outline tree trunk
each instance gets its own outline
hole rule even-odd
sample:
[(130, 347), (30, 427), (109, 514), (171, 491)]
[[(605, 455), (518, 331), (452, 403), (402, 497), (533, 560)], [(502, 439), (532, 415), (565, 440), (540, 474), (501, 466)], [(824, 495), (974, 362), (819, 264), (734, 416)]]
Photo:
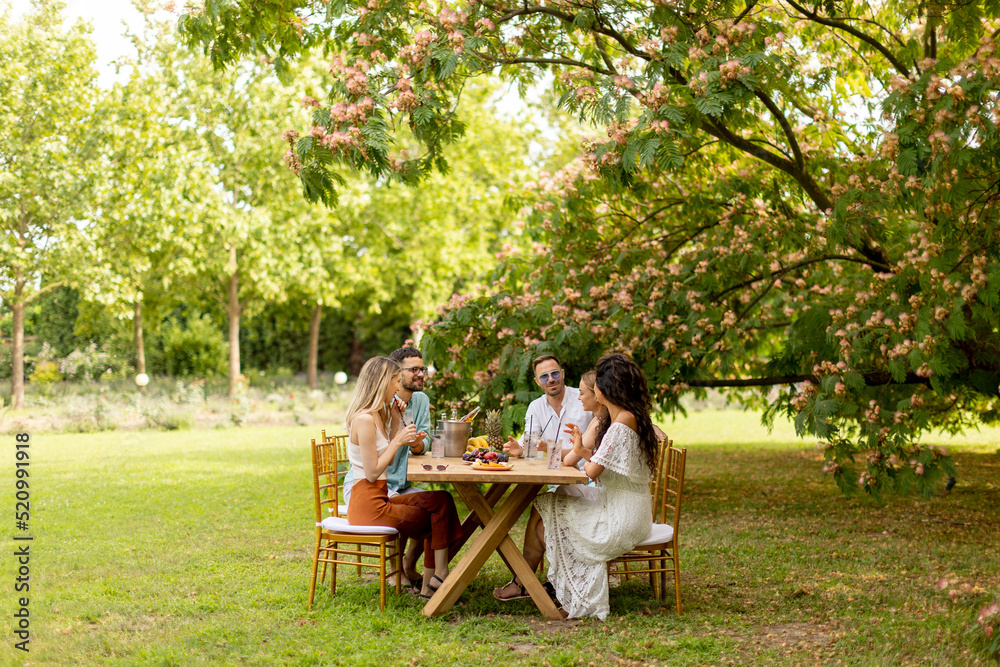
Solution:
[(135, 357), (135, 369), (137, 375), (146, 373), (145, 363), (142, 316), (142, 298), (140, 294), (136, 299), (134, 309), (134, 335)]
[(307, 384), (310, 389), (317, 389), (318, 347), (319, 331), (322, 315), (322, 305), (317, 304), (310, 320), (309, 329), (309, 342), (307, 366)]
[(366, 361), (366, 352), (364, 346), (355, 335), (352, 340), (351, 347), (348, 359), (349, 373), (353, 376), (357, 377), (360, 373), (361, 369)]
[(12, 381), (12, 390), (11, 397), (13, 410), (23, 409), (25, 405), (24, 388), (24, 334), (25, 304), (23, 299), (24, 281), (19, 268), (16, 272), (14, 297), (11, 302), (13, 318)]
[(235, 246), (231, 246), (228, 268), (230, 273), (228, 289), (228, 303), (227, 310), (229, 322), (229, 397), (235, 397), (237, 389), (238, 381), (241, 375), (240, 368), (239, 333), (239, 321), (241, 308), (238, 297), (238, 275), (237, 252)]

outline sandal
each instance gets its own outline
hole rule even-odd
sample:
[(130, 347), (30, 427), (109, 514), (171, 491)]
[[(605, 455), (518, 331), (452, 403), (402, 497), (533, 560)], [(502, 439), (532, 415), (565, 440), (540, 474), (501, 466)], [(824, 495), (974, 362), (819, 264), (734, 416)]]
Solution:
[[(502, 602), (527, 598), (530, 597), (526, 592), (524, 586), (516, 581), (516, 579), (513, 579), (502, 587), (494, 589), (493, 593), (493, 597), (497, 600)], [(517, 588), (517, 592), (515, 595), (507, 597), (501, 597), (500, 592), (509, 587), (513, 583)]]
[[(436, 575), (433, 575), (427, 585), (428, 589), (432, 592), (428, 595), (424, 595), (421, 588), (416, 584), (414, 584), (414, 591), (421, 597), (425, 599), (430, 599), (437, 591), (444, 582), (441, 578)], [(432, 585), (436, 579), (438, 585)]]
[(543, 585), (544, 590), (548, 595), (554, 599), (556, 598), (556, 592), (554, 587), (552, 583), (546, 580)]

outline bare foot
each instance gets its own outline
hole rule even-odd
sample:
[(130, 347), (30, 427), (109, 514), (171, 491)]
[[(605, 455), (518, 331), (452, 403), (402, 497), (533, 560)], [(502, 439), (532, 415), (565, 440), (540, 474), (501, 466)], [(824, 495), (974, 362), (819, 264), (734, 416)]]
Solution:
[(402, 561), (402, 573), (408, 580), (412, 582), (420, 580), (423, 576), (415, 570), (416, 554), (412, 554), (412, 558), (408, 558), (411, 556), (411, 552), (407, 551), (404, 555)]

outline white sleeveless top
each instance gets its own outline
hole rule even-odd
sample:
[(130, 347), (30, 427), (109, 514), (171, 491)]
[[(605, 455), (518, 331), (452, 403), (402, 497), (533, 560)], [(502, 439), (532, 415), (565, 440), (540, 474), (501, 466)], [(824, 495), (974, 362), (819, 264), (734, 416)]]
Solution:
[[(366, 478), (361, 455), (361, 447), (353, 442), (353, 423), (352, 425), (348, 447), (348, 459), (352, 466), (354, 480), (358, 481)], [(377, 457), (380, 457), (389, 446), (389, 440), (376, 425), (376, 436), (375, 440)], [(385, 470), (377, 479), (386, 481), (387, 477)]]

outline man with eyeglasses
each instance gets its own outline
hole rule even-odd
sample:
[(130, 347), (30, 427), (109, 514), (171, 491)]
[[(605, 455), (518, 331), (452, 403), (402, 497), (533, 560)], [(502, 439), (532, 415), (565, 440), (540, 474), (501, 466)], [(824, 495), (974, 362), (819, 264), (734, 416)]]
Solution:
[[(391, 418), (389, 437), (393, 436), (403, 423), (414, 423), (418, 432), (431, 433), (431, 425), (428, 396), (422, 391), (425, 386), (427, 369), (424, 365), (421, 352), (413, 347), (406, 346), (393, 351), (389, 357), (399, 363), (402, 369), (401, 378), (402, 389), (396, 396), (397, 402), (390, 411)], [(388, 496), (420, 492), (424, 490), (412, 486), (405, 476), (410, 453), (417, 455), (423, 454), (429, 448), (430, 434), (423, 439), (414, 440), (408, 447), (399, 447), (394, 459), (386, 469)], [(403, 562), (407, 569), (407, 577), (414, 581), (412, 568), (423, 549), (419, 540), (414, 540), (414, 545), (404, 556)], [(346, 505), (350, 503), (350, 491), (354, 482), (352, 465), (348, 470), (343, 483), (343, 491)], [(400, 414), (401, 405), (405, 405), (405, 410)]]
[[(565, 432), (565, 425), (573, 423), (584, 432), (594, 415), (590, 412), (585, 410), (579, 396), (579, 388), (565, 386), (565, 376), (559, 361), (554, 355), (541, 355), (534, 360), (532, 366), (536, 382), (543, 391), (543, 395), (531, 402), (528, 407), (525, 418), (525, 432), (536, 428), (540, 430), (542, 439), (564, 448), (564, 454), (572, 449), (572, 441), (570, 435)], [(514, 457), (522, 454), (522, 443), (510, 436), (505, 448)]]

